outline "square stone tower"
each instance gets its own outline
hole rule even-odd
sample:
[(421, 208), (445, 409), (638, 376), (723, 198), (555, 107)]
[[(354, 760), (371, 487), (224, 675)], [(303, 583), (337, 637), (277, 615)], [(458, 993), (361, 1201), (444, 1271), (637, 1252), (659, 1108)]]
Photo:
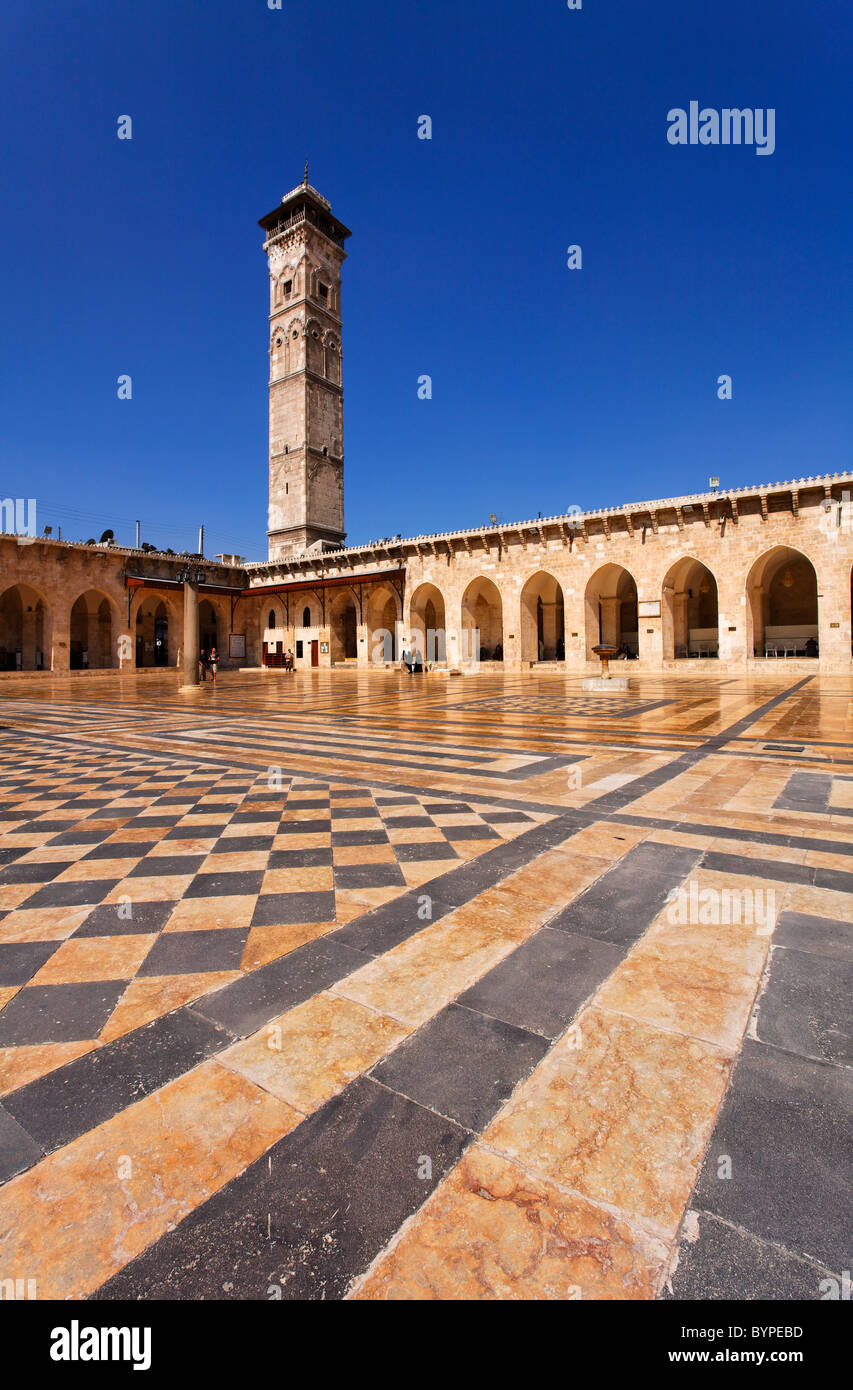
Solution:
[(269, 479), (269, 559), (283, 558), (315, 547), (332, 548), (345, 540), (342, 359), (341, 348), (341, 271), (349, 230), (332, 215), (329, 202), (308, 183), (307, 162), (304, 181), (258, 224), (264, 229), (270, 281)]

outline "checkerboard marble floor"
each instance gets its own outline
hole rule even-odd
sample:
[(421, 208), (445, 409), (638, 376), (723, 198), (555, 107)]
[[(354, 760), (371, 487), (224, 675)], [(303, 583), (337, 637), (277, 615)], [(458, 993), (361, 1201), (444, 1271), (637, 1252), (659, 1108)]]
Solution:
[(183, 694), (175, 677), (4, 680), (0, 688), (0, 1278), (35, 1280), (39, 1298), (652, 1298), (822, 1298), (821, 1285), (849, 1268), (853, 1083), (853, 827), (852, 682), (845, 678), (637, 678), (628, 697), (591, 698), (565, 676), (422, 677), (339, 671), (232, 675)]

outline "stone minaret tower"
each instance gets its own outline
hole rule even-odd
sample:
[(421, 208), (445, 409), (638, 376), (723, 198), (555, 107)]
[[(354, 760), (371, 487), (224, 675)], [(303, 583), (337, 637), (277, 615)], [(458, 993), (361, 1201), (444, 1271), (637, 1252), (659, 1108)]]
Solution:
[(259, 222), (264, 230), (270, 280), (269, 477), (269, 559), (284, 558), (318, 545), (324, 549), (344, 541), (343, 414), (340, 277), (349, 230), (332, 215), (329, 202), (308, 183), (307, 161), (304, 182), (285, 196), (280, 205)]

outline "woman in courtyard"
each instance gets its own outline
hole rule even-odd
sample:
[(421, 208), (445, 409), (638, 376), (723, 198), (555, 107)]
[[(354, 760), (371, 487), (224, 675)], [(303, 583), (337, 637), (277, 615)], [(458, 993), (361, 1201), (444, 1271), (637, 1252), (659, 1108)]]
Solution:
[(219, 661), (219, 657), (215, 647), (211, 649), (208, 659), (208, 664), (212, 680), (215, 686)]

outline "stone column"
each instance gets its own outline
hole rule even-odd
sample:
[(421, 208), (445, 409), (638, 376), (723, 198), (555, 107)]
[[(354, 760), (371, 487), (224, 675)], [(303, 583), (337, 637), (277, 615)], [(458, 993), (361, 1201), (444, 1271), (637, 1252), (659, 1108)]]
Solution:
[(87, 641), (88, 663), (89, 669), (98, 669), (102, 667), (101, 646), (101, 636), (99, 619), (97, 610), (93, 613), (87, 612)]
[(621, 600), (617, 597), (602, 597), (600, 601), (601, 605), (601, 641), (603, 645), (621, 646)]
[(675, 655), (679, 646), (683, 646), (687, 655), (688, 651), (689, 641), (688, 596), (686, 591), (676, 591), (673, 595), (673, 657)]
[(183, 648), (183, 689), (199, 686), (199, 646), (198, 613), (199, 599), (197, 583), (187, 580), (184, 584)]

